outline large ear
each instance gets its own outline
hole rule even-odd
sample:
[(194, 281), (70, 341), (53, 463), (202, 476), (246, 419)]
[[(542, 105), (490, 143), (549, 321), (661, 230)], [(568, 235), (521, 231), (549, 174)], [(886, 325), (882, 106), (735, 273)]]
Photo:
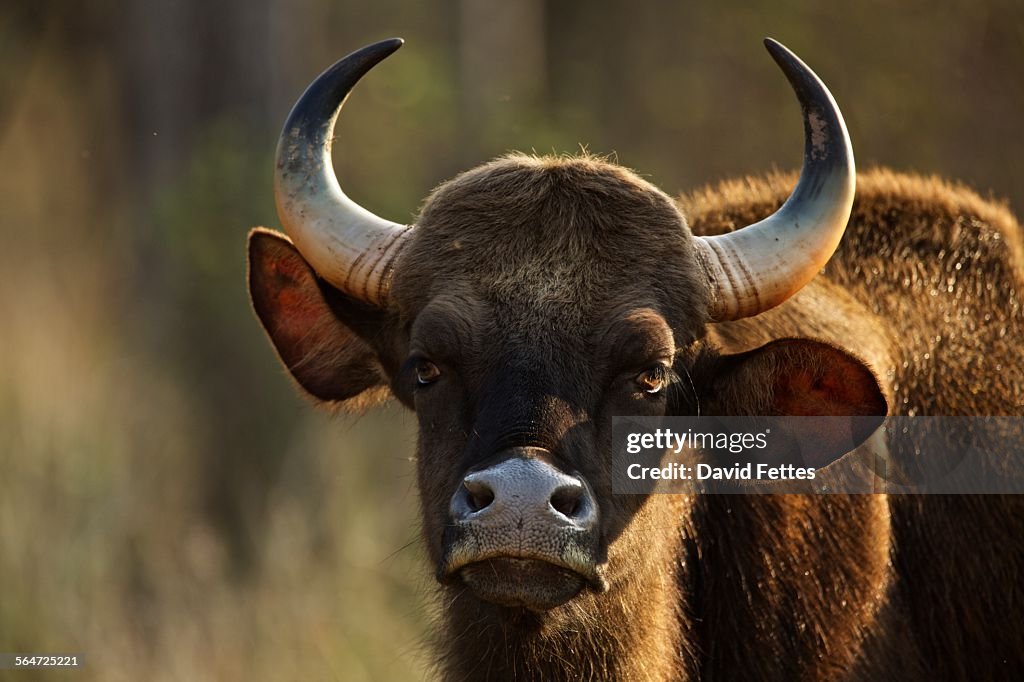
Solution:
[(807, 463), (822, 467), (851, 449), (850, 444), (859, 445), (880, 426), (888, 410), (886, 399), (873, 372), (860, 360), (843, 350), (822, 342), (805, 339), (782, 339), (740, 354), (721, 356), (712, 363), (711, 376), (702, 377), (705, 390), (701, 398), (702, 411), (707, 414), (732, 415), (849, 417), (839, 429), (836, 420), (828, 420), (829, 427), (814, 434), (814, 442), (822, 447), (815, 457), (818, 461)]
[[(385, 325), (386, 316), (383, 312), (349, 299), (319, 279), (286, 236), (261, 228), (254, 228), (248, 237), (248, 286), (253, 307), (281, 360), (298, 383), (316, 399), (331, 402), (347, 401), (369, 390), (383, 388), (387, 381), (378, 353), (364, 338), (375, 338)], [(363, 398), (380, 398), (382, 391), (375, 391)]]

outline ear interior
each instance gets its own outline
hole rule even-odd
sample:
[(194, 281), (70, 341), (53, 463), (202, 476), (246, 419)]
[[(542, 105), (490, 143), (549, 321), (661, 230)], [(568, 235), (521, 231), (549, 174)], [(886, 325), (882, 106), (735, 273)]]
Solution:
[(377, 352), (341, 317), (347, 310), (364, 327), (372, 327), (382, 314), (344, 296), (319, 279), (286, 236), (257, 227), (250, 233), (248, 245), (249, 261), (248, 285), (254, 310), (284, 365), (305, 391), (321, 401), (346, 401), (386, 382)]
[(782, 341), (772, 349), (776, 362), (772, 385), (772, 406), (777, 414), (795, 416), (885, 416), (887, 405), (875, 375), (858, 359), (829, 345), (815, 343), (814, 347), (808, 347), (807, 342), (790, 342)]
[(719, 415), (734, 415), (830, 417), (826, 420), (808, 420), (802, 428), (814, 429), (799, 436), (799, 440), (813, 442), (815, 446), (810, 453), (805, 449), (802, 463), (817, 467), (825, 466), (863, 442), (880, 426), (888, 411), (888, 406), (874, 373), (861, 361), (849, 353), (825, 343), (804, 339), (783, 339), (745, 353), (719, 358), (715, 379), (705, 402)]

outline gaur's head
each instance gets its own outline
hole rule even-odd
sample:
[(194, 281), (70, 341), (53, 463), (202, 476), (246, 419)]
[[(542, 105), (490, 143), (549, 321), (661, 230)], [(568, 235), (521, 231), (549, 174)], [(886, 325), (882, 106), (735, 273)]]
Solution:
[(342, 405), (387, 391), (416, 414), (419, 425), (417, 461), (426, 547), (442, 584), (467, 586), (479, 600), (540, 613), (612, 589), (638, 571), (649, 542), (648, 498), (610, 493), (612, 415), (694, 414), (697, 409), (724, 414), (818, 414), (885, 413), (884, 401), (869, 370), (843, 351), (808, 340), (781, 340), (742, 355), (723, 356), (705, 340), (708, 325), (757, 315), (787, 299), (814, 277), (838, 245), (850, 213), (855, 185), (852, 151), (842, 117), (824, 85), (802, 62), (777, 42), (766, 43), (802, 102), (806, 137), (804, 170), (787, 204), (765, 220), (714, 238), (694, 237), (673, 200), (634, 173), (600, 158), (506, 156), (463, 173), (432, 192), (413, 227), (396, 225), (370, 213), (347, 198), (335, 179), (330, 154), (334, 123), (343, 101), (360, 77), (402, 44), (394, 39), (369, 46), (343, 59), (320, 76), (299, 100), (285, 126), (278, 149), (275, 189), (279, 213), (288, 237), (258, 228), (250, 236), (250, 288), (255, 309), (286, 367), (307, 393), (322, 402)]

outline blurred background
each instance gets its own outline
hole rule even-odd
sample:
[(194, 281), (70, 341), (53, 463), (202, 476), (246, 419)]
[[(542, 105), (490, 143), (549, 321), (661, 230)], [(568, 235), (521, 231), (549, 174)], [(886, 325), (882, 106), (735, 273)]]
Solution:
[(37, 0), (0, 6), (0, 556), (0, 652), (82, 652), (88, 665), (76, 673), (0, 672), (12, 679), (192, 680), (407, 680), (429, 674), (423, 639), (430, 628), (432, 579), (418, 542), (413, 417), (389, 406), (359, 417), (318, 413), (293, 390), (250, 310), (244, 284), (246, 231), (253, 225), (277, 226), (271, 191), (272, 156), (281, 123), (306, 84), (334, 60), (365, 44), (399, 34), (408, 44), (360, 83), (338, 126), (337, 171), (349, 194), (380, 215), (406, 223), (433, 185), (508, 150), (612, 153), (672, 194), (731, 176), (799, 166), (802, 132), (794, 97), (760, 43), (769, 34), (795, 50), (823, 77), (843, 108), (861, 168), (878, 165), (955, 177), (1024, 209), (1024, 5), (1017, 0), (861, 1), (833, 9), (815, 0), (733, 3), (507, 0), (345, 2), (338, 0)]

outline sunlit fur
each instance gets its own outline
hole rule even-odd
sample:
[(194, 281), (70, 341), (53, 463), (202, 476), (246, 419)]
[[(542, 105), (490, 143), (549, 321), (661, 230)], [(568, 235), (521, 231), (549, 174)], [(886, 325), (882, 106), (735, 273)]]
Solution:
[[(852, 679), (1004, 679), (1024, 666), (1024, 625), (1004, 617), (1006, 605), (1024, 603), (1024, 584), (1014, 576), (1024, 575), (1024, 504), (1020, 497), (976, 496), (890, 496), (880, 510), (881, 497), (800, 501), (821, 510), (837, 505), (835, 520), (823, 526), (804, 525), (823, 533), (815, 568), (787, 591), (753, 588), (785, 564), (800, 579), (790, 557), (802, 554), (789, 534), (765, 556), (754, 542), (733, 543), (735, 513), (718, 515), (712, 525), (745, 555), (719, 559), (747, 576), (748, 589), (738, 603), (765, 601), (746, 621), (728, 615), (732, 630), (714, 629), (718, 647), (733, 649), (732, 656), (710, 656), (704, 670), (726, 677), (744, 661), (774, 659), (761, 670), (789, 664), (794, 641), (814, 649), (815, 666), (840, 677), (848, 668)], [(733, 352), (782, 335), (808, 336), (855, 348), (881, 378), (893, 414), (942, 415), (1024, 415), (1024, 373), (1020, 345), (1023, 333), (1024, 252), (1021, 227), (1003, 204), (985, 199), (963, 186), (938, 179), (874, 170), (858, 177), (858, 192), (847, 234), (825, 273), (789, 302), (755, 319), (715, 326), (709, 337)], [(685, 196), (680, 201), (696, 234), (726, 231), (771, 211), (784, 200), (796, 176), (778, 175), (723, 183)], [(879, 591), (861, 602), (838, 596), (822, 578), (822, 567), (848, 577), (874, 571)], [(850, 551), (867, 522), (876, 538), (874, 561)], [(873, 606), (879, 610), (867, 627), (847, 627), (856, 612)], [(752, 511), (748, 530), (764, 536), (772, 524)], [(758, 639), (742, 635), (753, 627), (774, 634)], [(739, 502), (708, 498), (707, 506)], [(802, 601), (797, 609), (772, 600)], [(810, 627), (799, 636), (800, 622)]]

